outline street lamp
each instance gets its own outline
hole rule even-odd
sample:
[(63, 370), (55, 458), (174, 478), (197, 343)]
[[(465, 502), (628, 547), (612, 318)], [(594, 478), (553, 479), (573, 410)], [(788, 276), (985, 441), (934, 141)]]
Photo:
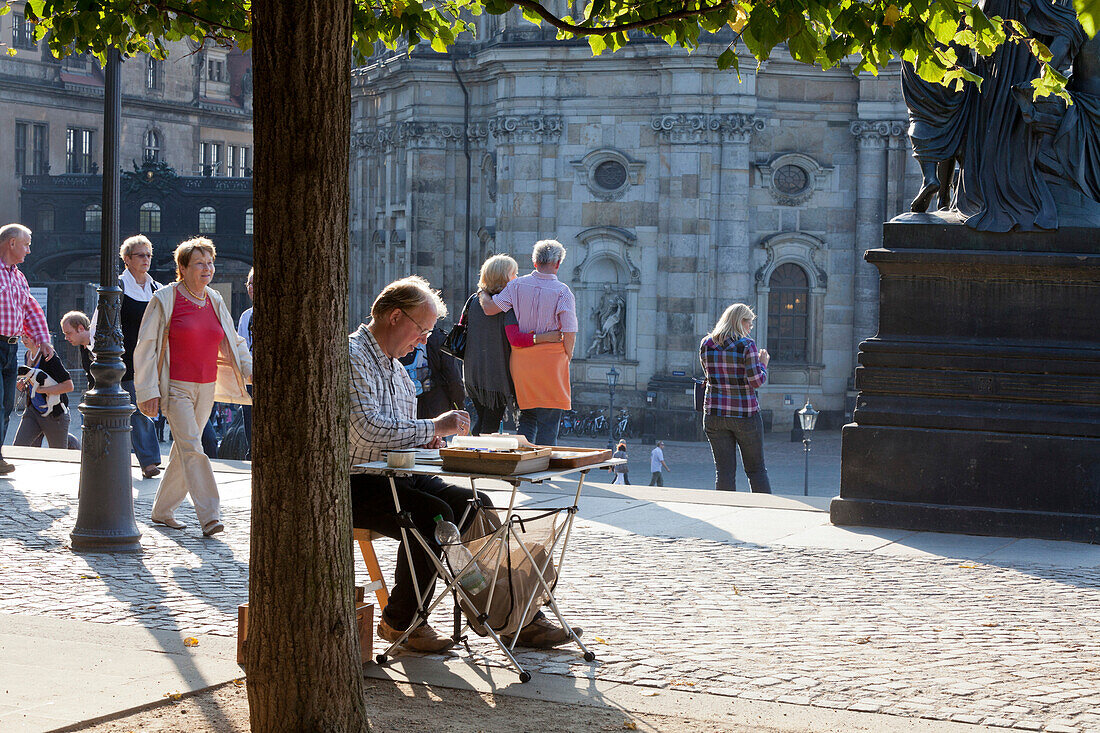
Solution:
[(613, 406), (614, 393), (619, 375), (619, 373), (613, 366), (606, 372), (606, 376), (609, 392), (609, 408), (608, 421), (609, 433), (608, 448), (614, 448), (614, 426), (615, 424)]
[(807, 398), (807, 402), (797, 413), (803, 433), (803, 440), (805, 459), (804, 484), (804, 495), (808, 495), (809, 456), (810, 452), (811, 434), (815, 427), (817, 418), (820, 413), (815, 410)]

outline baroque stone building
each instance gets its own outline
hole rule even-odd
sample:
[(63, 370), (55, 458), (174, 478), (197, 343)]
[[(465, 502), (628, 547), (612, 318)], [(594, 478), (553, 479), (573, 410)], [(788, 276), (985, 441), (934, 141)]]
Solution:
[(794, 63), (782, 48), (760, 67), (743, 57), (741, 73), (716, 70), (715, 59), (731, 39), (715, 36), (692, 54), (640, 38), (618, 53), (592, 58), (586, 42), (563, 42), (509, 14), (480, 18), (478, 40), (458, 46), (449, 56), (430, 52), (383, 54), (355, 72), (353, 89), (352, 188), (352, 320), (367, 317), (372, 295), (393, 278), (419, 272), (442, 290), (451, 309), (459, 310), (485, 257), (498, 252), (512, 254), (526, 271), (533, 241), (555, 237), (569, 249), (560, 277), (575, 290), (581, 327), (572, 372), (575, 409), (607, 405), (606, 373), (613, 366), (621, 374), (615, 404), (646, 409), (658, 436), (697, 436), (698, 417), (691, 411), (691, 376), (699, 376), (698, 343), (727, 305), (738, 300), (753, 305), (759, 316), (754, 337), (773, 354), (769, 383), (760, 394), (774, 429), (790, 428), (793, 413), (808, 397), (831, 425), (840, 425), (851, 397), (857, 344), (876, 330), (877, 276), (861, 255), (880, 244), (882, 221), (905, 209), (920, 180), (909, 154), (898, 68), (857, 79), (846, 66), (823, 72)]
[[(145, 56), (125, 60), (121, 68), (122, 96), (121, 158), (124, 170), (121, 236), (142, 232), (155, 243), (154, 277), (162, 281), (175, 279), (170, 252), (184, 238), (198, 234), (211, 237), (219, 248), (217, 283), (247, 301), (243, 284), (252, 259), (251, 210), (252, 125), (251, 55), (235, 49), (196, 45), (186, 41), (169, 44), (168, 59), (161, 61)], [(15, 2), (10, 13), (0, 16), (0, 197), (0, 223), (20, 221), (34, 230), (33, 251), (22, 268), (32, 285), (48, 288), (48, 322), (56, 333), (59, 316), (73, 307), (92, 312), (95, 295), (86, 285), (99, 280), (99, 224), (102, 214), (103, 72), (94, 58), (83, 53), (56, 60), (43, 43), (36, 43), (22, 2)], [(71, 364), (73, 356), (62, 343), (63, 355)], [(14, 57), (2, 52), (14, 48)]]

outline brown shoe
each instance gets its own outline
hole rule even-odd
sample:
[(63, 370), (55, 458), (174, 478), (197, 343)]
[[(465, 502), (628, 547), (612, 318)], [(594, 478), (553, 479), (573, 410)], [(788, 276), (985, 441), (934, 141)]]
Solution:
[[(430, 626), (425, 623), (418, 626), (404, 641), (403, 645), (413, 650), (428, 653), (435, 653), (445, 651), (454, 646), (453, 640), (440, 634)], [(377, 629), (378, 636), (386, 641), (395, 642), (404, 632), (389, 625), (384, 619), (380, 619)]]
[(153, 478), (157, 476), (161, 473), (161, 469), (155, 464), (151, 464), (151, 465), (143, 467), (142, 472), (144, 478), (149, 479)]
[[(544, 615), (540, 615), (521, 630), (515, 645), (532, 648), (551, 648), (571, 640), (572, 636), (562, 627), (557, 626)], [(572, 630), (578, 638), (582, 635), (583, 631), (580, 627), (572, 626)], [(511, 645), (512, 637), (503, 637), (506, 643)]]
[(5, 475), (10, 473), (15, 470), (15, 466), (4, 459), (0, 458), (0, 475)]

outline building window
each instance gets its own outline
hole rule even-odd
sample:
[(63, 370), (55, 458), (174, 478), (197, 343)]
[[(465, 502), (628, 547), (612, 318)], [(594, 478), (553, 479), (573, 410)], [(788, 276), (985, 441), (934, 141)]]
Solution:
[(619, 189), (627, 183), (627, 171), (625, 166), (620, 162), (616, 160), (603, 161), (595, 167), (593, 174), (596, 185), (607, 191), (615, 191)]
[(161, 209), (158, 204), (151, 202), (147, 202), (142, 204), (139, 210), (139, 231), (143, 233), (159, 233), (161, 230)]
[(212, 207), (207, 206), (200, 208), (198, 216), (198, 230), (200, 234), (211, 234), (216, 233), (216, 210)]
[(779, 362), (805, 363), (809, 361), (808, 351), (809, 337), (809, 284), (806, 272), (797, 265), (789, 263), (781, 265), (774, 270), (769, 280), (768, 317), (768, 349)]
[(792, 195), (796, 195), (803, 192), (809, 184), (809, 178), (807, 172), (799, 166), (791, 164), (787, 164), (780, 167), (774, 174), (774, 183), (776, 190), (783, 194)]
[(254, 234), (254, 209), (251, 207), (245, 210), (244, 225), (244, 233), (250, 235)]
[(25, 123), (17, 122), (15, 125), (15, 138), (14, 142), (15, 154), (15, 175), (22, 175), (26, 173), (27, 169), (26, 165), (27, 159), (27, 128), (29, 126)]
[(149, 130), (144, 134), (143, 141), (143, 159), (148, 162), (160, 162), (160, 140), (159, 133), (155, 130)]
[(146, 65), (145, 84), (147, 89), (152, 90), (156, 90), (161, 88), (161, 62), (150, 55), (146, 57)]
[(38, 209), (36, 219), (36, 232), (53, 232), (55, 224), (55, 214), (53, 206), (43, 206)]
[(221, 175), (222, 143), (214, 142), (202, 142), (200, 145), (200, 174), (204, 176), (216, 176)]
[(34, 41), (33, 24), (23, 14), (13, 13), (12, 18), (12, 46), (17, 49), (25, 49), (32, 50), (38, 48), (35, 39)]
[(96, 204), (85, 207), (84, 214), (84, 232), (98, 232), (101, 230), (102, 216), (102, 210), (101, 206)]
[(208, 80), (219, 82), (224, 81), (223, 77), (224, 69), (224, 62), (220, 60), (208, 60)]
[(94, 130), (82, 128), (68, 128), (67, 137), (67, 163), (66, 172), (72, 174), (83, 174), (92, 173), (92, 150), (94, 138)]
[(44, 124), (33, 124), (33, 131), (32, 164), (32, 173), (35, 175), (47, 175), (49, 172), (48, 129), (48, 125)]
[(244, 146), (229, 145), (227, 149), (227, 163), (229, 170), (229, 176), (234, 177), (245, 177), (250, 175), (252, 160), (252, 152), (250, 147)]

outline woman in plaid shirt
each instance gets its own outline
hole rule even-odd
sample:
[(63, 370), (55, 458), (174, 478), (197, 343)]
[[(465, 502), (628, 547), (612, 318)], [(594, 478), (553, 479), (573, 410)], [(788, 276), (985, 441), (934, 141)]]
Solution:
[(750, 307), (741, 303), (735, 303), (727, 308), (710, 334), (704, 337), (700, 345), (700, 358), (706, 380), (703, 426), (711, 445), (716, 467), (716, 490), (736, 491), (737, 448), (739, 447), (752, 493), (772, 493), (763, 456), (763, 424), (756, 392), (766, 381), (770, 356), (766, 349), (759, 349), (749, 335), (756, 316)]

